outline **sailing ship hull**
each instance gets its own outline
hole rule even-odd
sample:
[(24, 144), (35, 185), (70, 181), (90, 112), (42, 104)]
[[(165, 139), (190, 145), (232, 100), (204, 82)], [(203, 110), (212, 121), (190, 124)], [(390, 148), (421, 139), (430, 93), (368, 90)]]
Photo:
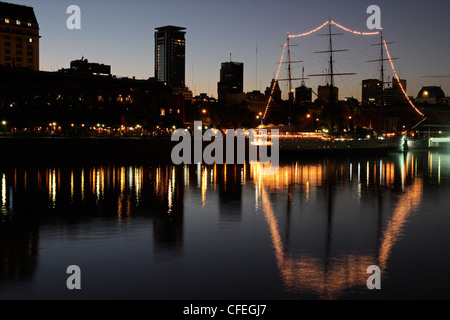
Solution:
[(403, 151), (404, 140), (402, 138), (372, 139), (335, 140), (309, 139), (291, 139), (281, 138), (279, 141), (279, 151), (296, 151), (300, 152), (305, 151), (323, 151), (327, 152), (348, 151)]

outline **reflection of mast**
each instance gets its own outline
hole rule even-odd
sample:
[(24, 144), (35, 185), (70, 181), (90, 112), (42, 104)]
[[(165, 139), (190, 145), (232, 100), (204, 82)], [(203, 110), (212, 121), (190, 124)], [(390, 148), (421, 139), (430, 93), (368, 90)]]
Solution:
[[(379, 265), (382, 271), (386, 270), (388, 261), (393, 249), (402, 236), (410, 215), (415, 211), (420, 204), (423, 196), (423, 179), (416, 179), (411, 186), (406, 189), (405, 193), (401, 195), (397, 204), (393, 210), (392, 217), (388, 220), (385, 230), (379, 236), (379, 245), (375, 253), (339, 253), (334, 258), (327, 252), (325, 262), (320, 258), (307, 253), (296, 254), (288, 251), (287, 245), (282, 242), (279, 226), (267, 189), (276, 190), (282, 187), (284, 191), (285, 184), (279, 185), (273, 182), (272, 178), (264, 177), (258, 183), (261, 193), (261, 201), (265, 219), (269, 229), (277, 265), (280, 272), (282, 284), (295, 292), (316, 294), (321, 298), (336, 298), (353, 287), (365, 287), (368, 276), (366, 272), (368, 266), (374, 264)], [(331, 187), (328, 196), (327, 250), (331, 249), (331, 238), (333, 201), (333, 196)], [(260, 176), (256, 170), (255, 176)], [(259, 165), (253, 165), (255, 169)], [(331, 167), (330, 172), (335, 171)]]

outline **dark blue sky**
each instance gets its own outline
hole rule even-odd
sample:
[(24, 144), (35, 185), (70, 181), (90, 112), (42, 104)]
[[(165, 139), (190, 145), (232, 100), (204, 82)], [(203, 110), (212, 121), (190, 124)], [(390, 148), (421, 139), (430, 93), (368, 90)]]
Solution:
[[(366, 12), (368, 5), (375, 4), (381, 8), (381, 22), (386, 40), (395, 42), (389, 46), (392, 55), (400, 59), (394, 61), (401, 78), (407, 79), (407, 93), (415, 97), (423, 85), (440, 85), (446, 94), (450, 96), (450, 78), (423, 78), (422, 75), (450, 75), (450, 1), (445, 0), (417, 1), (314, 0), (285, 0), (269, 1), (247, 0), (128, 0), (10, 0), (9, 2), (33, 6), (41, 29), (40, 62), (41, 69), (49, 71), (69, 66), (70, 61), (85, 56), (89, 61), (110, 64), (114, 75), (141, 78), (154, 77), (154, 28), (168, 24), (186, 27), (186, 84), (197, 94), (203, 91), (217, 98), (217, 84), (221, 62), (228, 61), (231, 50), (233, 61), (244, 62), (244, 90), (265, 89), (269, 84), (280, 57), (287, 30), (293, 34), (306, 32), (322, 24), (330, 16), (335, 21), (351, 29), (368, 32), (366, 21), (369, 16)], [(353, 76), (336, 77), (336, 84), (340, 89), (340, 97), (353, 96), (360, 99), (360, 84), (362, 79), (378, 76), (379, 65), (365, 61), (379, 58), (379, 48), (369, 45), (380, 41), (377, 36), (359, 36), (344, 32), (344, 36), (334, 36), (333, 43), (335, 49), (350, 49), (350, 51), (335, 54), (337, 72), (358, 72)], [(294, 66), (294, 76), (301, 77), (301, 67), (305, 68), (305, 74), (325, 72), (328, 56), (312, 52), (327, 49), (326, 37), (316, 36), (327, 31), (323, 28), (320, 32), (291, 41), (299, 46), (292, 47), (293, 59), (305, 62)], [(66, 8), (73, 3), (81, 8), (81, 30), (67, 30), (66, 25)], [(325, 78), (310, 78), (306, 83), (315, 89), (317, 85), (327, 83)], [(386, 76), (392, 76), (390, 66), (386, 64)], [(286, 92), (287, 88), (283, 83), (282, 90)]]

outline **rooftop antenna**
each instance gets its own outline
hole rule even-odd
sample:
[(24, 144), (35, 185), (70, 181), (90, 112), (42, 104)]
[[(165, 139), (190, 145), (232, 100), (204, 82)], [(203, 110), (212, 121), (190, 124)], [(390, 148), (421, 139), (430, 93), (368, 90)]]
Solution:
[(232, 51), (230, 51), (230, 62), (232, 62), (232, 56), (231, 58), (232, 54)]
[(304, 78), (305, 80), (304, 75), (304, 65), (302, 68), (302, 77), (301, 86), (305, 86), (305, 83)]
[(257, 88), (258, 86), (258, 47), (256, 42), (256, 68), (255, 73), (256, 71), (255, 78), (256, 76), (255, 84)]

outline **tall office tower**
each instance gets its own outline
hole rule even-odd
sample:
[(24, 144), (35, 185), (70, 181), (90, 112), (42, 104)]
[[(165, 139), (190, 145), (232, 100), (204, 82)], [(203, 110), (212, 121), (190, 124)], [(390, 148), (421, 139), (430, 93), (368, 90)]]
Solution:
[(26, 6), (0, 2), (0, 66), (8, 68), (25, 68), (35, 70), (39, 70), (39, 26), (33, 8)]
[(226, 97), (227, 94), (234, 94), (243, 93), (243, 63), (239, 62), (231, 62), (224, 62), (221, 64), (220, 75), (220, 80), (218, 83), (218, 100), (223, 101)]
[(179, 88), (185, 87), (185, 36), (184, 27), (171, 26), (167, 26), (155, 28), (155, 78), (159, 81), (163, 82), (172, 87)]
[(373, 104), (378, 106), (380, 103), (382, 89), (382, 85), (381, 80), (375, 79), (364, 79), (366, 80), (362, 80), (362, 96), (361, 101), (363, 105)]

